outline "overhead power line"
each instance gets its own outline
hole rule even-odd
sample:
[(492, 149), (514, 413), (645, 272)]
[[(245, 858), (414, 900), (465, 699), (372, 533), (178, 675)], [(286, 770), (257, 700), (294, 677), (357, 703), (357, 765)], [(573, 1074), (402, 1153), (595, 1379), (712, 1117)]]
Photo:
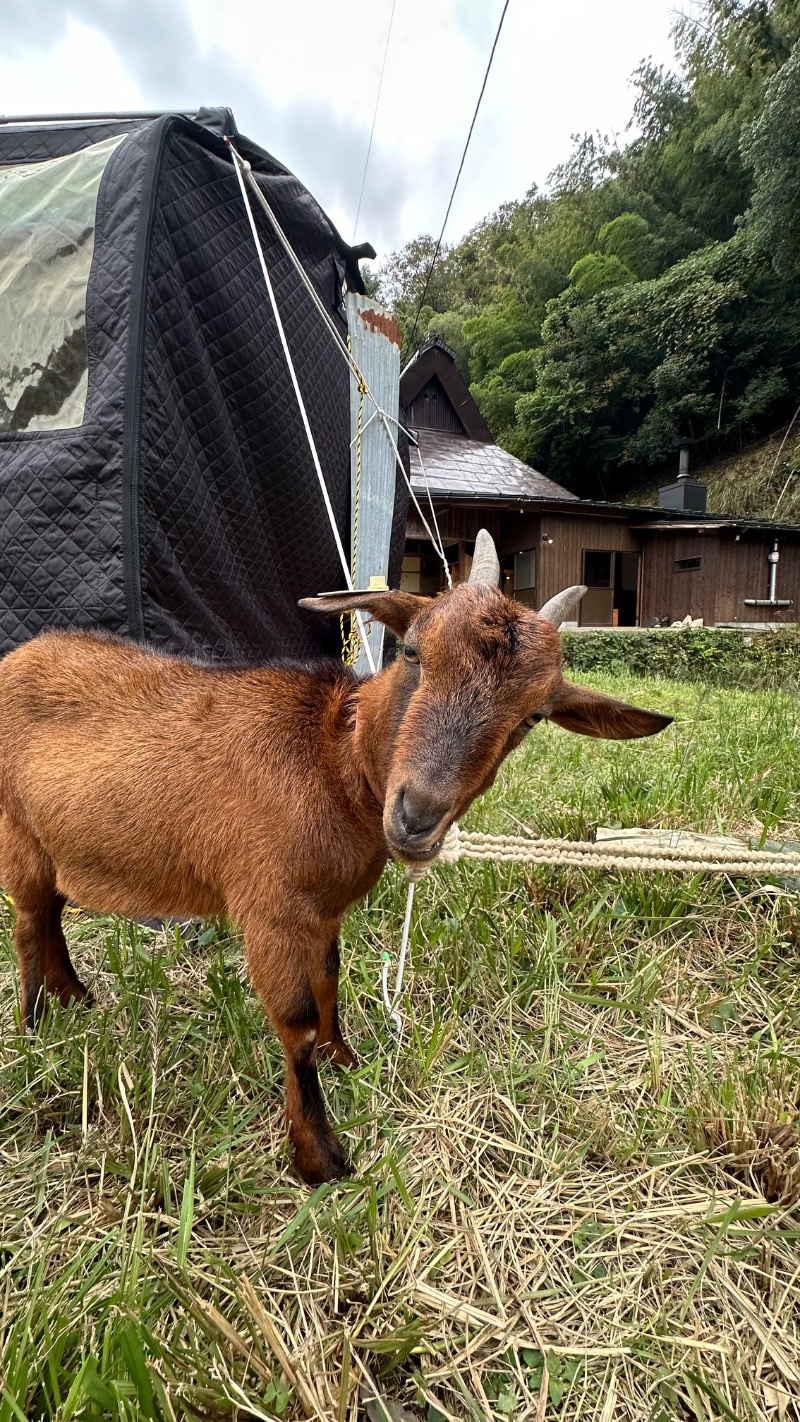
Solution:
[(396, 4), (396, 0), (392, 0), (392, 4), (383, 57), (372, 122), (356, 216), (353, 231), (353, 243), (355, 239), (365, 187), (377, 117), (392, 28)]
[(443, 237), (454, 199), (488, 80), (498, 42), (510, 1), (505, 0), (498, 24), (475, 108), (442, 225), (427, 275), (424, 288), (416, 312), (413, 326), (408, 341), (409, 348), (411, 347), (432, 275), (439, 253)]

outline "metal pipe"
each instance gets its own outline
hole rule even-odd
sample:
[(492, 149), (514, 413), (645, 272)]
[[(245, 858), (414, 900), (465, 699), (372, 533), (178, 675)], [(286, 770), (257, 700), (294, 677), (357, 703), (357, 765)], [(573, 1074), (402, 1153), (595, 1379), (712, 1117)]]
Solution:
[(768, 595), (770, 602), (774, 602), (776, 598), (777, 565), (780, 559), (778, 540), (775, 539), (772, 550), (768, 555), (768, 561), (770, 565), (769, 574), (769, 586)]
[(791, 597), (776, 597), (777, 587), (777, 566), (781, 562), (776, 538), (766, 560), (770, 567), (769, 597), (745, 597), (745, 607), (791, 607)]
[(161, 110), (157, 111), (124, 111), (108, 113), (102, 112), (88, 112), (57, 114), (9, 115), (0, 114), (0, 125), (34, 125), (49, 124), (58, 125), (78, 123), (99, 123), (113, 121), (131, 121), (154, 120), (160, 117), (166, 112), (174, 112), (183, 117), (190, 118), (194, 116), (185, 111)]
[(678, 479), (684, 479), (688, 478), (689, 472), (689, 450), (687, 446), (681, 446), (679, 453), (679, 466)]
[(744, 605), (754, 607), (764, 607), (785, 608), (793, 606), (793, 600), (776, 598), (777, 567), (780, 557), (778, 540), (774, 539), (772, 550), (767, 554), (767, 559), (770, 566), (769, 571), (769, 594), (767, 598), (750, 598), (744, 599)]
[(763, 598), (759, 599), (755, 598), (744, 599), (744, 605), (755, 607), (775, 607), (779, 608), (790, 607), (794, 604), (791, 599)]

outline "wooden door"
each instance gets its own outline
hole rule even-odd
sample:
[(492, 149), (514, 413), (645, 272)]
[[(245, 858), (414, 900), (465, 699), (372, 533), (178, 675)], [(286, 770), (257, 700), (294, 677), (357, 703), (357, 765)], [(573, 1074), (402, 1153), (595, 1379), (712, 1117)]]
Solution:
[(583, 581), (588, 587), (580, 606), (580, 626), (611, 626), (613, 622), (614, 592), (614, 552), (609, 550), (584, 549), (583, 554)]

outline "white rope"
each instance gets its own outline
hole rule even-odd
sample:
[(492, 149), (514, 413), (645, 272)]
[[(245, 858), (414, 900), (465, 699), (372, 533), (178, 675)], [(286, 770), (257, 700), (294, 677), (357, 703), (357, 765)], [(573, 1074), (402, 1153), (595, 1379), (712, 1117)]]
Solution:
[(434, 533), (426, 522), (401, 458), (395, 449), (397, 462), (408, 487), (410, 496), (416, 507), (434, 549), (439, 554), (448, 586), (452, 590), (452, 581), (440, 531), (427, 475), (418, 441), (411, 431), (398, 419), (394, 418), (379, 406), (365, 381), (364, 393), (371, 398), (375, 407), (372, 413), (364, 423), (360, 432), (350, 442), (351, 448), (377, 417), (383, 423), (390, 421), (404, 432), (416, 451), (430, 507)]
[(435, 867), (465, 860), (486, 860), (498, 863), (525, 863), (540, 867), (575, 867), (585, 869), (628, 870), (634, 872), (719, 873), (734, 877), (784, 877), (793, 869), (800, 877), (800, 853), (751, 850), (744, 847), (693, 844), (684, 850), (680, 845), (654, 846), (651, 852), (643, 852), (642, 845), (629, 841), (605, 841), (601, 844), (556, 838), (540, 839), (529, 836), (509, 836), (460, 831), (458, 824), (453, 822), (443, 838), (441, 849), (436, 857), (421, 864), (406, 867), (408, 886), (405, 915), (394, 990), (390, 998), (388, 987), (390, 954), (383, 952), (382, 973), (383, 1000), (390, 1020), (399, 1034), (403, 1029), (397, 1006), (401, 995), (408, 950), (415, 885)]
[[(346, 583), (347, 589), (353, 589), (353, 584), (350, 569), (344, 550), (320, 462), (303, 397), (263, 251), (256, 228), (251, 206), (248, 200), (242, 172), (250, 174), (250, 165), (241, 159), (229, 141), (230, 149), (249, 223), (254, 240), (277, 328), (296, 398), (312, 459), (319, 483)], [(375, 674), (376, 668), (366, 635), (361, 611), (355, 610), (362, 642), (371, 672)]]
[[(390, 442), (397, 464), (405, 481), (412, 501), (431, 542), (442, 560), (448, 585), (451, 585), (449, 568), (441, 544), (432, 532), (413, 489), (390, 425), (395, 424), (400, 428), (405, 428), (381, 407), (331, 316), (298, 258), (271, 205), (256, 181), (249, 164), (238, 155), (230, 139), (225, 139), (232, 154), (241, 186), (240, 166), (256, 199), (269, 219), (280, 242), (287, 254), (342, 357), (365, 395), (369, 398)], [(249, 203), (248, 216), (263, 268), (264, 259)], [(353, 587), (349, 580), (346, 587)]]
[(448, 829), (443, 838), (441, 847), (435, 859), (416, 866), (406, 866), (406, 873), (408, 881), (406, 906), (393, 994), (389, 995), (388, 983), (391, 955), (385, 950), (382, 959), (382, 983), (383, 999), (389, 1018), (398, 1034), (402, 1034), (402, 1021), (397, 1006), (401, 996), (410, 935), (410, 928), (416, 884), (435, 864), (455, 862), (458, 855), (459, 829), (455, 822)]
[(422, 452), (418, 440), (413, 440), (424, 482), (436, 534), (438, 541), (437, 550), (444, 566), (448, 588), (452, 589), (452, 580), (447, 560), (445, 555), (443, 543), (434, 506), (427, 474), (422, 456)]
[(679, 844), (647, 847), (636, 841), (624, 840), (596, 843), (555, 838), (536, 838), (529, 836), (510, 836), (460, 831), (457, 824), (453, 824), (443, 839), (442, 848), (436, 858), (408, 871), (416, 880), (438, 864), (454, 863), (462, 859), (531, 864), (542, 866), (640, 870), (689, 873), (714, 872), (739, 877), (786, 876), (788, 870), (800, 874), (800, 853), (792, 851), (752, 850), (743, 846), (690, 843), (685, 849)]
[(401, 995), (410, 934), (410, 929), (416, 883), (415, 878), (410, 878), (407, 888), (406, 906), (404, 918), (394, 991), (390, 998), (388, 985), (391, 956), (386, 950), (382, 956), (382, 986), (383, 1000), (390, 1020), (398, 1034), (402, 1033), (402, 1019), (396, 1009)]
[[(230, 139), (226, 138), (233, 162), (251, 230), (315, 468), (320, 485), (348, 590), (353, 588), (351, 573), (345, 556), (292, 358), (245, 186), (244, 177), (266, 214), (318, 312), (361, 390), (372, 402), (375, 409), (368, 422), (377, 417), (383, 426), (414, 505), (431, 542), (441, 558), (448, 586), (452, 586), (450, 571), (446, 560), (426, 475), (420, 458), (437, 536), (432, 533), (412, 487), (390, 426), (390, 420), (400, 428), (400, 422), (392, 419), (377, 401), (357, 363), (297, 257), (272, 208), (255, 179), (249, 163), (241, 158)], [(402, 1031), (402, 1021), (395, 1008), (400, 995), (409, 940), (415, 885), (413, 878), (409, 884), (394, 996), (391, 1000), (388, 993), (389, 963), (385, 954), (382, 974), (384, 1001), (396, 1030)], [(362, 643), (372, 674), (376, 671), (361, 612), (355, 611)]]

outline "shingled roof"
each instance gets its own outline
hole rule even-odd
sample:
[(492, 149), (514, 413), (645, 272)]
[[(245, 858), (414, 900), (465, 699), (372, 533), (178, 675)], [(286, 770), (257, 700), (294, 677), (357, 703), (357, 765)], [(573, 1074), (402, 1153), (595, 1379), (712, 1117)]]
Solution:
[(456, 364), (454, 352), (435, 334), (422, 346), (403, 371), (400, 384), (401, 404), (420, 449), (411, 449), (411, 482), (415, 492), (425, 492), (424, 470), (431, 493), (448, 499), (515, 500), (544, 499), (575, 500), (575, 495), (491, 442), (490, 432)]
[(413, 431), (419, 443), (419, 450), (411, 446), (411, 482), (415, 492), (425, 492), (425, 482), (420, 461), (420, 453), (431, 494), (457, 499), (545, 499), (576, 500), (575, 495), (496, 445), (473, 440), (461, 435), (420, 428)]

